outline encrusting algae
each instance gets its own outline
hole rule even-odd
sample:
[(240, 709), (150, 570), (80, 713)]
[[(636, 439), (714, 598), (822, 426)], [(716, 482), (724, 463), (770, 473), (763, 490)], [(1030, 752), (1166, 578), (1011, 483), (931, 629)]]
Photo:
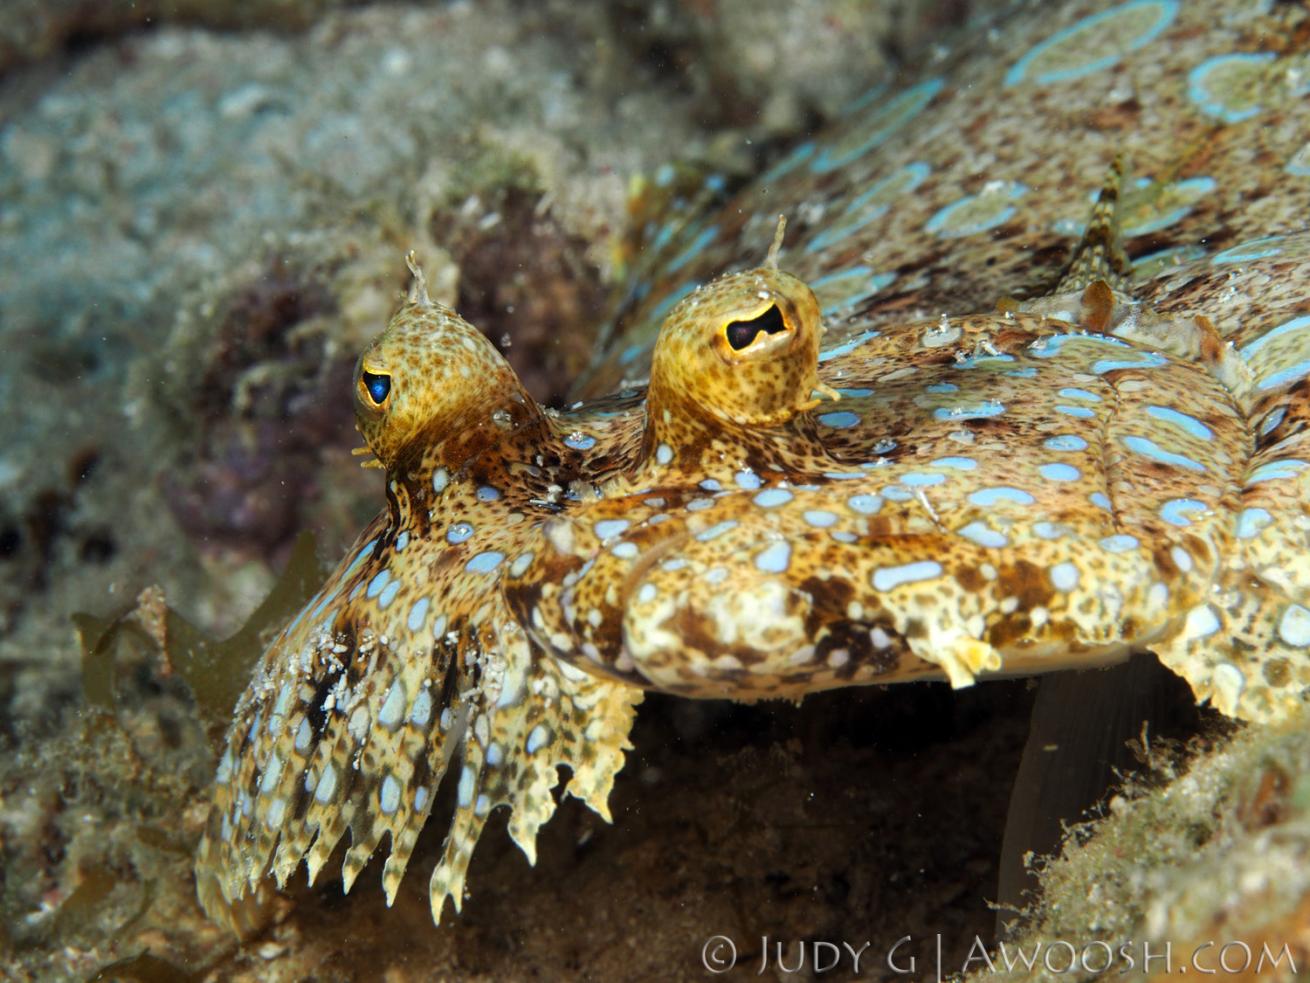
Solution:
[(1117, 225), (1120, 167), (1113, 167), (1069, 271), (1051, 295), (981, 315), (910, 322), (819, 351), (824, 319), (809, 285), (771, 265), (722, 277), (682, 299), (662, 324), (647, 390), (553, 412), (539, 408), (489, 341), (452, 311), (429, 300), (419, 271), (408, 301), (358, 363), (355, 398), (358, 427), (387, 477), (387, 509), (361, 535), (336, 573), (269, 647), (235, 711), (196, 868), (201, 900), (213, 916), (256, 889), (269, 871), (282, 886), (305, 859), (312, 882), (347, 831), (346, 891), (386, 836), (391, 840), (382, 883), (391, 901), (446, 770), (458, 769), (455, 811), (429, 893), (437, 921), (449, 895), (459, 910), (469, 858), (490, 811), (509, 805), (511, 835), (532, 860), (537, 829), (553, 814), (557, 765), (570, 766), (569, 790), (602, 816), (643, 690), (716, 698), (796, 697), (834, 687), (945, 677), (958, 688), (981, 677), (1107, 664), (1145, 647), (1227, 715), (1276, 722), (1301, 705), (1310, 679), (1310, 568), (1298, 547), (1304, 515), (1307, 324), (1223, 338), (1203, 313), (1161, 315), (1131, 297)]

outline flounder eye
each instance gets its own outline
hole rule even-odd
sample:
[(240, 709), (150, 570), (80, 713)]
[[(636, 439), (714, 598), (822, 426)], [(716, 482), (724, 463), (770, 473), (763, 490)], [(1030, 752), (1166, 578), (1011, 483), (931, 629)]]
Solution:
[(761, 334), (772, 335), (787, 331), (787, 326), (778, 305), (772, 305), (763, 313), (752, 319), (728, 322), (723, 331), (729, 344), (734, 350), (741, 351), (752, 345)]
[(386, 400), (391, 390), (391, 377), (387, 374), (376, 374), (361, 369), (361, 383), (364, 390), (373, 405), (380, 407)]

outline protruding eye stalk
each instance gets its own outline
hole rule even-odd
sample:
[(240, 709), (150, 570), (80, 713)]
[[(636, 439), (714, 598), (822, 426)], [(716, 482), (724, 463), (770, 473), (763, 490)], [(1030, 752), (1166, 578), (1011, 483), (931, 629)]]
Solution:
[(774, 304), (761, 314), (748, 320), (731, 321), (724, 326), (724, 335), (730, 347), (736, 351), (743, 351), (755, 344), (760, 337), (774, 335), (788, 331), (788, 326), (778, 306)]
[(383, 408), (391, 392), (391, 375), (384, 373), (373, 373), (361, 368), (359, 386), (366, 404), (374, 408)]

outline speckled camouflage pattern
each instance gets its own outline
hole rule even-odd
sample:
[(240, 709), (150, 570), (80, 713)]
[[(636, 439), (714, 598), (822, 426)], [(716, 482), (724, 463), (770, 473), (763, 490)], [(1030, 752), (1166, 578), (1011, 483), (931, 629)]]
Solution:
[[(347, 830), (346, 888), (388, 833), (384, 888), (392, 898), (442, 775), (459, 758), (455, 813), (430, 892), (435, 919), (449, 895), (459, 907), (468, 860), (489, 810), (508, 804), (511, 834), (532, 858), (536, 828), (552, 815), (556, 764), (571, 766), (569, 789), (603, 815), (642, 689), (744, 700), (932, 676), (967, 686), (980, 676), (1101, 664), (1149, 648), (1223, 712), (1257, 722), (1281, 720), (1310, 687), (1310, 429), (1310, 235), (1302, 230), (1310, 191), (1304, 13), (1284, 5), (1137, 1), (1062, 7), (997, 26), (1004, 56), (949, 55), (937, 75), (868, 96), (824, 139), (802, 144), (717, 216), (656, 233), (650, 268), (636, 279), (619, 339), (586, 384), (601, 389), (649, 364), (649, 388), (557, 412), (541, 410), (479, 333), (417, 289), (380, 340), (362, 356), (356, 397), (361, 430), (388, 477), (388, 505), (311, 604), (271, 645), (236, 713), (197, 867), (202, 901), (216, 914), (272, 873), (283, 884), (304, 857), (314, 877)], [(779, 210), (793, 219), (782, 267), (749, 268)], [(1094, 207), (1085, 198), (1125, 147), (1137, 175), (1121, 186), (1117, 166)]]

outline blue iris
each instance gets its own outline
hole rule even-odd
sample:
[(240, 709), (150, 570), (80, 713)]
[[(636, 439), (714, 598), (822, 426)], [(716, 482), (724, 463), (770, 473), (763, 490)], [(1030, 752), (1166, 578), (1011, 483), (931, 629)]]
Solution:
[(362, 379), (369, 394), (375, 404), (380, 405), (385, 401), (389, 393), (391, 385), (390, 375), (381, 375), (363, 371)]

